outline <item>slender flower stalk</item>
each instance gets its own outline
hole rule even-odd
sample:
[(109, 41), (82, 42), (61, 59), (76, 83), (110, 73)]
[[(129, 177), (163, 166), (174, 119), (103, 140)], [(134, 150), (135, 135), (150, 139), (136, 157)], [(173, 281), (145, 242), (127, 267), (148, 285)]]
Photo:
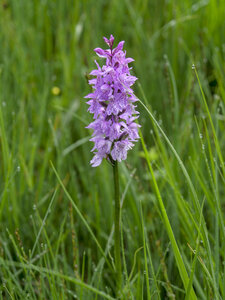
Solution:
[(120, 206), (119, 185), (118, 163), (116, 160), (113, 167), (114, 179), (115, 201), (114, 221), (114, 228), (115, 232), (114, 237), (114, 245), (115, 261), (116, 271), (117, 287), (117, 291), (118, 293), (121, 289), (121, 279), (122, 269), (121, 265), (120, 246), (120, 215), (121, 211)]
[(94, 121), (86, 127), (93, 130), (92, 138), (89, 140), (95, 143), (92, 150), (94, 156), (90, 163), (94, 167), (99, 166), (104, 157), (113, 165), (115, 198), (114, 225), (115, 227), (114, 241), (115, 262), (116, 270), (117, 297), (121, 291), (122, 279), (122, 274), (120, 240), (120, 206), (119, 183), (118, 163), (126, 159), (128, 150), (132, 148), (139, 137), (138, 132), (139, 125), (135, 122), (139, 114), (135, 109), (134, 103), (138, 100), (135, 96), (131, 87), (137, 79), (129, 73), (131, 69), (128, 64), (134, 60), (131, 58), (126, 58), (126, 53), (123, 49), (124, 41), (121, 41), (113, 50), (114, 37), (111, 35), (109, 39), (105, 38), (103, 39), (110, 48), (105, 50), (100, 48), (94, 50), (98, 56), (106, 60), (106, 64), (101, 67), (95, 60), (97, 68), (89, 74), (95, 77), (88, 82), (93, 87), (93, 91), (85, 97), (90, 99), (87, 103), (89, 106), (88, 111), (93, 114)]

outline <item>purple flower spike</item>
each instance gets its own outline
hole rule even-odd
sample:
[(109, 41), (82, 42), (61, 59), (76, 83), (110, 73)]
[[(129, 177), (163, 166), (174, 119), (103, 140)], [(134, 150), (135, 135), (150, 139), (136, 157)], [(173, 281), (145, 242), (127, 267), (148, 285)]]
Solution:
[(104, 37), (104, 40), (109, 47), (109, 49), (104, 50), (98, 47), (94, 50), (98, 56), (106, 59), (106, 64), (100, 67), (96, 61), (97, 69), (93, 70), (90, 74), (96, 78), (89, 80), (89, 84), (93, 87), (93, 92), (84, 97), (89, 99), (87, 103), (89, 107), (88, 111), (93, 114), (94, 121), (86, 127), (94, 130), (90, 141), (94, 142), (94, 146), (92, 150), (94, 152), (94, 156), (90, 164), (94, 167), (99, 166), (104, 158), (108, 159), (110, 161), (119, 161), (127, 159), (127, 151), (132, 148), (139, 137), (138, 132), (138, 127), (141, 127), (134, 121), (138, 118), (139, 114), (135, 109), (134, 103), (138, 100), (135, 96), (131, 87), (137, 79), (137, 78), (129, 74), (131, 69), (128, 64), (134, 60), (131, 58), (126, 58), (126, 53), (123, 49), (124, 41), (122, 41), (113, 49), (114, 38), (112, 34), (109, 39)]

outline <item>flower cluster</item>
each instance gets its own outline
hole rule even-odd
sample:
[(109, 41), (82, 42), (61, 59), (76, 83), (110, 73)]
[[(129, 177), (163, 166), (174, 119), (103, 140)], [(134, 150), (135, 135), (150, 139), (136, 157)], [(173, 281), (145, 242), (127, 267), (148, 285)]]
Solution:
[(135, 96), (131, 87), (137, 79), (135, 76), (130, 75), (130, 69), (127, 65), (134, 60), (131, 58), (126, 58), (126, 53), (123, 49), (124, 41), (122, 41), (113, 49), (114, 38), (111, 34), (110, 39), (104, 38), (104, 40), (109, 47), (109, 49), (105, 50), (98, 48), (94, 49), (94, 50), (98, 56), (106, 59), (106, 64), (101, 67), (99, 65), (96, 61), (97, 69), (92, 71), (90, 74), (96, 77), (88, 81), (91, 86), (92, 84), (93, 92), (87, 95), (85, 98), (91, 98), (86, 104), (90, 105), (88, 111), (93, 114), (94, 121), (87, 127), (94, 130), (91, 140), (95, 144), (93, 150), (95, 155), (91, 161), (92, 166), (95, 167), (101, 164), (103, 158), (106, 158), (112, 162), (124, 160), (127, 158), (127, 151), (135, 145), (133, 143), (139, 138), (138, 131), (139, 126), (135, 121), (138, 117), (138, 113), (135, 109), (135, 105), (133, 103), (138, 100)]

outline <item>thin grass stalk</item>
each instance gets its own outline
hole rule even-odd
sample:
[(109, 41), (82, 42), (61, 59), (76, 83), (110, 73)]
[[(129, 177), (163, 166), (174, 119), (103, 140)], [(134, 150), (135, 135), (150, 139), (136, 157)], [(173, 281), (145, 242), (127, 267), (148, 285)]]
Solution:
[[(154, 172), (152, 168), (148, 153), (143, 138), (141, 131), (140, 130), (140, 134), (143, 150), (144, 150), (147, 163), (153, 183), (153, 184), (159, 204), (162, 216), (163, 221), (169, 237), (173, 250), (178, 269), (184, 286), (186, 291), (187, 290), (189, 279), (184, 263), (177, 244), (169, 219), (167, 215), (165, 207), (161, 196)], [(196, 300), (197, 298), (193, 288), (192, 286), (190, 294), (191, 295), (191, 299)]]

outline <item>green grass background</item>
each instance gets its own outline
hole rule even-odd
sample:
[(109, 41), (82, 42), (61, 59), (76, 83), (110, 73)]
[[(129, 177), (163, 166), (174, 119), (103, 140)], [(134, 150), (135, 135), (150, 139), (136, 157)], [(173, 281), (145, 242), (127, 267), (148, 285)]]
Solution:
[[(182, 1), (150, 0), (99, 1), (77, 0), (1, 0), (0, 8), (0, 299), (115, 299), (115, 278), (113, 268), (113, 179), (112, 168), (105, 160), (98, 169), (90, 166), (92, 144), (88, 140), (91, 134), (85, 127), (91, 120), (84, 97), (91, 90), (87, 82), (88, 74), (94, 67), (94, 60), (103, 63), (93, 52), (94, 47), (104, 47), (103, 36), (115, 35), (115, 41), (125, 40), (126, 54), (134, 59), (133, 72), (139, 79), (134, 88), (136, 95), (142, 102), (138, 103), (142, 138), (129, 153), (128, 159), (119, 166), (121, 187), (122, 211), (122, 228), (123, 288), (120, 299), (225, 299), (225, 232), (224, 228), (225, 192), (225, 168), (224, 161), (225, 137), (225, 37), (225, 2), (221, 0)], [(60, 93), (56, 96), (52, 87), (59, 87)]]

